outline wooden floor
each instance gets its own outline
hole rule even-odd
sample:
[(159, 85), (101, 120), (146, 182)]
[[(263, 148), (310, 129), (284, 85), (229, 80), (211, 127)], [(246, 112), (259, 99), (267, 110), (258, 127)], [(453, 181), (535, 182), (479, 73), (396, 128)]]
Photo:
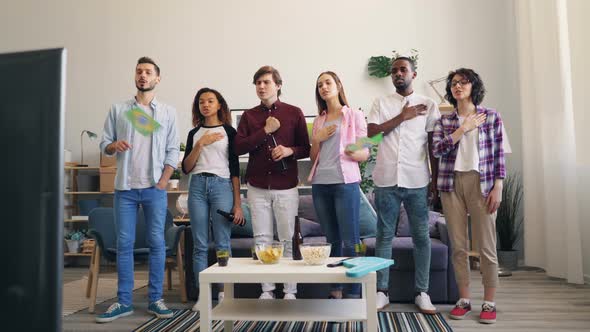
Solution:
[[(516, 332), (535, 331), (590, 331), (590, 285), (581, 286), (569, 284), (560, 279), (548, 278), (543, 271), (535, 269), (524, 269), (513, 272), (513, 276), (499, 279), (501, 283), (497, 293), (498, 322), (490, 326), (477, 323), (483, 295), (483, 289), (481, 285), (481, 278), (478, 273), (472, 273), (473, 304), (474, 312), (463, 321), (447, 320), (456, 332), (471, 331), (512, 331)], [(93, 315), (84, 310), (63, 318), (63, 331), (130, 331), (151, 318), (147, 311), (147, 286), (134, 292), (135, 313), (131, 316), (122, 318), (106, 324), (95, 324)], [(181, 303), (178, 288), (178, 280), (175, 279), (174, 290), (164, 290), (164, 298), (169, 307), (175, 309), (192, 307), (193, 303)], [(79, 279), (87, 273), (87, 268), (64, 268), (64, 283)], [(391, 311), (415, 311), (412, 304), (392, 304), (385, 309)], [(136, 277), (147, 280), (147, 272), (145, 266), (137, 266)], [(115, 299), (96, 306), (97, 313), (103, 312)], [(446, 318), (452, 305), (437, 305), (438, 310), (444, 313)], [(114, 268), (110, 267), (103, 273), (112, 277), (117, 277)]]

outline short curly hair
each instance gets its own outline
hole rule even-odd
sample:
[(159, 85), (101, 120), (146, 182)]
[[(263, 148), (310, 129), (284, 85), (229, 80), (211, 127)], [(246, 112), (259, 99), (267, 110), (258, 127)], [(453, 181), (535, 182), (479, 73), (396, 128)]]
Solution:
[(480, 77), (474, 70), (466, 68), (460, 68), (456, 70), (449, 72), (446, 82), (446, 93), (445, 98), (455, 107), (457, 107), (457, 101), (452, 95), (451, 88), (452, 88), (451, 84), (452, 80), (455, 75), (459, 75), (468, 80), (472, 84), (471, 99), (475, 106), (480, 105), (484, 98), (486, 90), (485, 89), (484, 84)]

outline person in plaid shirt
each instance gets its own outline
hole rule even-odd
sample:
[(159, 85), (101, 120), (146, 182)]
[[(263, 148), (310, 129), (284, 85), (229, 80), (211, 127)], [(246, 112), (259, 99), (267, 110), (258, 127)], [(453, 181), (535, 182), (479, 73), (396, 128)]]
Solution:
[(488, 324), (496, 322), (496, 310), (494, 300), (498, 279), (498, 263), (496, 253), (496, 212), (501, 202), (503, 181), (506, 175), (503, 145), (503, 124), (499, 113), (494, 110), (480, 106), (485, 94), (485, 88), (479, 75), (471, 69), (461, 68), (447, 75), (446, 98), (455, 108), (454, 112), (442, 116), (435, 124), (433, 141), (434, 145), (433, 154), (439, 161), (437, 186), (440, 193), (445, 217), (447, 221), (452, 248), (452, 257), (460, 298), (449, 316), (454, 319), (463, 319), (471, 310), (469, 284), (470, 280), (468, 262), (468, 213), (471, 217), (472, 234), (480, 245), (480, 267), (484, 289), (484, 301), (479, 321)]

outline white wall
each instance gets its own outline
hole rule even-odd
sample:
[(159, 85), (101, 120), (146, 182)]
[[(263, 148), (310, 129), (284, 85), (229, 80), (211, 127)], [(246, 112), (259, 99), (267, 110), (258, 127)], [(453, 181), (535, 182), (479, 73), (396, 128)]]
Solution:
[[(137, 58), (146, 55), (155, 58), (162, 70), (162, 82), (158, 89), (158, 98), (177, 107), (180, 120), (181, 139), (185, 141), (190, 125), (190, 105), (197, 89), (206, 86), (220, 89), (232, 108), (248, 108), (258, 103), (251, 80), (253, 74), (261, 65), (270, 64), (278, 67), (284, 79), (283, 100), (301, 107), (307, 115), (316, 113), (313, 90), (316, 77), (323, 70), (334, 70), (342, 77), (350, 103), (367, 111), (374, 97), (393, 91), (390, 80), (372, 78), (367, 75), (366, 64), (369, 57), (375, 55), (390, 55), (393, 49), (404, 52), (416, 47), (420, 52), (416, 90), (436, 98), (425, 81), (445, 75), (449, 70), (462, 66), (472, 67), (482, 75), (488, 91), (484, 104), (498, 109), (504, 116), (514, 152), (509, 158), (509, 168), (521, 169), (521, 148), (518, 85), (512, 1), (457, 0), (427, 1), (370, 0), (366, 1), (275, 1), (269, 0), (247, 1), (91, 1), (61, 0), (45, 1), (21, 0), (2, 6), (0, 25), (0, 52), (65, 46), (68, 50), (66, 147), (72, 151), (74, 161), (79, 159), (79, 138), (82, 128), (100, 133), (109, 104), (134, 96), (133, 71)], [(98, 146), (85, 140), (85, 157), (90, 164), (97, 164)]]
[(590, 27), (586, 16), (590, 11), (590, 2), (583, 0), (568, 0), (569, 34), (571, 49), (573, 101), (576, 137), (578, 186), (579, 216), (581, 223), (584, 274), (586, 282), (590, 284), (590, 203), (590, 159), (587, 144), (590, 140), (590, 114), (589, 110), (590, 104), (587, 97), (590, 75), (590, 36), (588, 32)]

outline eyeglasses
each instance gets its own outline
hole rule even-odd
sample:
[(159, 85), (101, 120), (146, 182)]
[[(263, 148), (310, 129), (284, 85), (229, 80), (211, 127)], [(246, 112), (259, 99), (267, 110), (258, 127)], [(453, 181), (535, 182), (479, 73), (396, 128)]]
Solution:
[(467, 79), (464, 79), (460, 80), (452, 80), (451, 83), (451, 87), (453, 87), (458, 84), (462, 87), (470, 83), (472, 83)]

